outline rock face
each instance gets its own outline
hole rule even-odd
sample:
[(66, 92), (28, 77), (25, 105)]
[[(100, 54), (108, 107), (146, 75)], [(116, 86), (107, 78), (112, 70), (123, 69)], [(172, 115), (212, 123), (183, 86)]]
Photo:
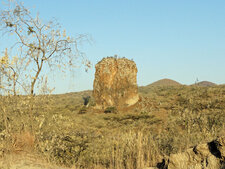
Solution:
[(163, 169), (225, 169), (225, 136), (221, 136), (223, 137), (218, 137), (217, 139), (212, 141), (208, 143), (198, 145), (193, 148), (188, 149), (184, 152), (170, 155), (169, 159), (165, 160), (164, 158), (163, 161), (168, 161), (159, 167), (156, 168)]
[(174, 154), (170, 156), (170, 162), (168, 166), (168, 169), (178, 169), (176, 168), (183, 169), (187, 169), (191, 168), (196, 169), (203, 169), (201, 168), (208, 169), (220, 169), (220, 160), (210, 152), (208, 144), (202, 144), (198, 146), (197, 146), (193, 149), (188, 149), (186, 152), (182, 153)]
[(130, 106), (134, 104), (139, 100), (137, 82), (137, 68), (135, 62), (127, 59), (125, 58), (121, 58), (109, 57), (103, 59), (98, 63), (97, 63), (95, 67), (96, 69), (95, 75), (93, 95), (95, 99), (96, 104), (96, 108), (103, 109), (107, 108), (108, 107), (118, 107), (116, 108), (126, 107)]

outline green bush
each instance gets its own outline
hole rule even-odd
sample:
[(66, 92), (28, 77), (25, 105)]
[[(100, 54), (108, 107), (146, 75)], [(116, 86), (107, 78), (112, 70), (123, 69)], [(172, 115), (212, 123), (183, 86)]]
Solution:
[(115, 107), (108, 107), (104, 110), (104, 114), (105, 112), (106, 114), (109, 113), (117, 113), (117, 108)]
[(79, 110), (78, 114), (86, 114), (87, 112), (87, 108), (88, 107), (84, 106)]

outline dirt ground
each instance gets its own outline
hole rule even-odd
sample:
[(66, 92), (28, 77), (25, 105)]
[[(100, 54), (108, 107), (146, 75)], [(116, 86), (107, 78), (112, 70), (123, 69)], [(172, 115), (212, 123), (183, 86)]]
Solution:
[(57, 165), (50, 164), (41, 159), (39, 156), (29, 153), (21, 153), (17, 154), (13, 154), (7, 155), (3, 158), (0, 159), (0, 169), (68, 169), (68, 168), (56, 166)]

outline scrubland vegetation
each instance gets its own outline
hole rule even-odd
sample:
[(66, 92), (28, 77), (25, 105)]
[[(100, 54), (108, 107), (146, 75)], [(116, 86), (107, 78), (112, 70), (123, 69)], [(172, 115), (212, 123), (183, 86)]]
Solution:
[[(34, 16), (22, 3), (13, 3), (17, 1), (7, 1), (6, 9), (0, 11), (0, 26), (3, 34), (12, 36), (15, 41), (11, 47), (5, 49), (4, 55), (0, 57), (0, 159), (10, 154), (31, 153), (52, 164), (80, 169), (137, 169), (149, 166), (159, 166), (163, 157), (167, 157), (173, 153), (181, 152), (188, 148), (197, 144), (210, 141), (225, 131), (225, 86), (201, 87), (197, 85), (183, 86), (175, 82), (176, 86), (168, 86), (161, 81), (151, 86), (139, 87), (140, 98), (139, 102), (129, 108), (119, 109), (115, 107), (109, 107), (104, 110), (98, 110), (94, 108), (95, 102), (93, 98), (85, 99), (92, 95), (92, 91), (54, 95), (50, 94), (52, 90), (48, 86), (48, 75), (53, 71), (64, 71), (72, 70), (79, 63), (88, 69), (92, 66), (85, 56), (84, 52), (80, 51), (78, 47), (81, 42), (88, 42), (89, 38), (84, 34), (73, 38), (65, 32), (56, 21), (42, 22), (38, 15)], [(169, 84), (175, 84), (171, 80)]]
[[(3, 156), (9, 153), (27, 151), (31, 151), (39, 154), (47, 161), (60, 165), (77, 168), (141, 168), (147, 166), (155, 166), (161, 161), (162, 157), (168, 156), (172, 153), (181, 152), (189, 147), (212, 140), (224, 131), (225, 117), (225, 86), (208, 87), (188, 86), (164, 87), (140, 87), (140, 101), (134, 106), (128, 109), (114, 111), (111, 113), (105, 113), (94, 109), (94, 101), (92, 97), (89, 106), (84, 108), (83, 103), (83, 96), (91, 95), (91, 91), (58, 95), (20, 96), (2, 96), (1, 99), (0, 141), (0, 155)], [(81, 109), (86, 110), (80, 114)]]

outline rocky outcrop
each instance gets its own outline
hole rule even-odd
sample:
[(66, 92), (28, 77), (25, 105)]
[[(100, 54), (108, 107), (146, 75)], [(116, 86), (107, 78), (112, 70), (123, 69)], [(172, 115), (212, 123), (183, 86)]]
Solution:
[(108, 107), (115, 107), (119, 108), (126, 107), (130, 106), (134, 104), (139, 100), (137, 82), (137, 68), (135, 62), (127, 59), (125, 58), (121, 58), (109, 57), (101, 60), (95, 67), (96, 68), (94, 84), (93, 89), (93, 95), (95, 99), (96, 104), (96, 108), (103, 109), (107, 108)]
[(191, 168), (196, 169), (220, 169), (220, 158), (216, 156), (211, 152), (209, 144), (201, 144), (191, 149), (189, 149), (185, 152), (171, 155), (169, 159), (168, 169), (187, 169)]
[(167, 159), (163, 159), (163, 163), (158, 163), (157, 168), (162, 169), (225, 169), (225, 136), (222, 136), (211, 142), (203, 144), (198, 145), (192, 148), (187, 149), (185, 152), (169, 155), (171, 156)]

